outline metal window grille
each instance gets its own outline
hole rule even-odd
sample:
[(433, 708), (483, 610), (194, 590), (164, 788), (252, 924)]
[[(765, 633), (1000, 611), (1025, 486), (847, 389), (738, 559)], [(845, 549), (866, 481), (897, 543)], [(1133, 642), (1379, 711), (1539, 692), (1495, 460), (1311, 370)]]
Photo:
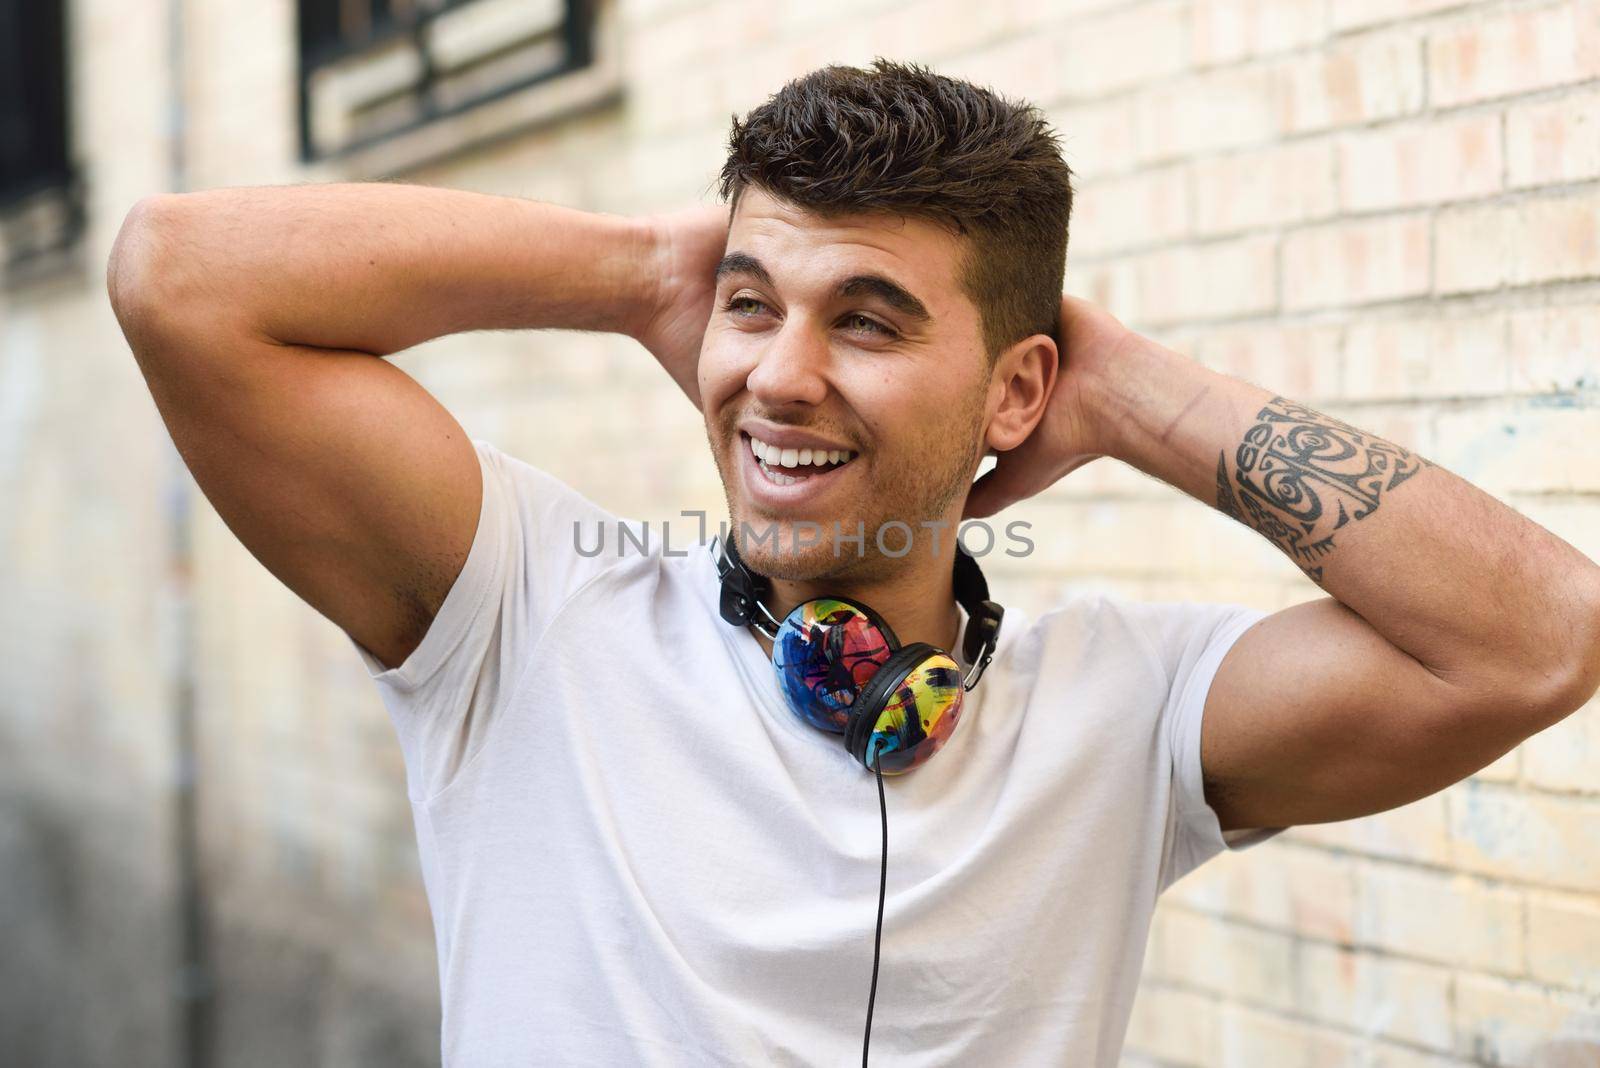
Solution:
[(0, 243), (4, 248), (6, 282), (17, 281), (54, 254), (71, 249), (83, 225), (81, 191), (71, 159), (64, 0), (0, 0)]
[(0, 0), (0, 205), (8, 204), (47, 187), (67, 184), (71, 178), (68, 151), (63, 5), (60, 0)]
[(542, 81), (590, 65), (593, 57), (593, 0), (298, 0), (299, 27), (301, 155), (308, 161), (353, 151), (444, 117), (455, 115)]

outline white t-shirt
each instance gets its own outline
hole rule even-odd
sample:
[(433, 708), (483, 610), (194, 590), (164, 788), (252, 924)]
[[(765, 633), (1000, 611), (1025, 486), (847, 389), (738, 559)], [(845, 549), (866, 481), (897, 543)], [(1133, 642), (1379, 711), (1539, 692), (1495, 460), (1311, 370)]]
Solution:
[[(788, 710), (758, 639), (720, 619), (714, 560), (675, 524), (667, 548), (653, 524), (648, 554), (616, 538), (616, 519), (552, 476), (475, 439), (484, 479), (483, 507), (470, 555), (420, 646), (391, 671), (357, 644), (401, 740), (440, 965), (443, 1063), (455, 1066), (836, 1066), (859, 1064), (872, 964), (882, 840), (876, 778), (847, 755), (840, 737), (808, 727)], [(1114, 1066), (1124, 1039), (1158, 892), (1214, 854), (1260, 843), (1279, 828), (1222, 833), (1203, 797), (1199, 753), (1202, 708), (1213, 673), (1230, 644), (1264, 612), (1237, 605), (1139, 602), (1095, 595), (1073, 598), (1034, 621), (1008, 610), (998, 650), (947, 745), (925, 766), (886, 779), (889, 854), (880, 965), (871, 1042), (874, 1063), (905, 1068), (962, 1064)]]

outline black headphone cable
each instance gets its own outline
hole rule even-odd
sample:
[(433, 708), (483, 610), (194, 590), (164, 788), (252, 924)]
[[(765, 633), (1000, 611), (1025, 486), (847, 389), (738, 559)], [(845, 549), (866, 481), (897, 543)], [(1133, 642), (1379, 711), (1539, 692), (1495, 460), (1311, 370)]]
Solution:
[(876, 775), (882, 822), (882, 860), (880, 872), (880, 896), (878, 905), (877, 922), (874, 944), (874, 957), (863, 1047), (862, 1067), (867, 1068), (869, 1051), (873, 1008), (878, 975), (886, 881), (888, 839), (886, 805), (879, 754), (875, 752), (873, 756), (873, 764)]

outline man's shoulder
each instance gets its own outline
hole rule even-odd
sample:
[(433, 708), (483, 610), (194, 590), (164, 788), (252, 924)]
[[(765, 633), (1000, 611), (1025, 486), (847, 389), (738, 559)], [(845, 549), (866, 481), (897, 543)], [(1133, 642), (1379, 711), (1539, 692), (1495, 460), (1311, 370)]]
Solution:
[(1237, 618), (1258, 615), (1257, 611), (1234, 603), (1168, 599), (1144, 599), (1122, 591), (1098, 588), (1074, 591), (1032, 619), (1022, 619), (1011, 630), (1009, 648), (1013, 669), (1043, 672), (1067, 669), (1080, 676), (1151, 671), (1166, 676), (1195, 642), (1204, 643), (1210, 635)]

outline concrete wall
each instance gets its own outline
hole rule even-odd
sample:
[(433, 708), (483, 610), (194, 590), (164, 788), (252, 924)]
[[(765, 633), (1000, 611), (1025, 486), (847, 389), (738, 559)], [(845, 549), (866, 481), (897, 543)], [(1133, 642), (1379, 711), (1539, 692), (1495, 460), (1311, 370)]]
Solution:
[[(1600, 558), (1600, 5), (1588, 0), (1015, 0), (753, 4), (704, 0), (627, 0), (605, 6), (620, 27), (622, 100), (407, 172), (408, 178), (631, 214), (707, 198), (730, 116), (820, 63), (913, 58), (1047, 107), (1081, 181), (1067, 287), (1202, 360), (1418, 450)], [(175, 180), (168, 101), (182, 99), (182, 175), (190, 188), (367, 175), (296, 163), (293, 7), (284, 0), (183, 0), (176, 81), (167, 0), (78, 0), (71, 6), (78, 152), (89, 184), (89, 227), (76, 264), (49, 280), (0, 293), (0, 677), (0, 1044), (26, 1065), (176, 1065), (185, 1044), (173, 706), (182, 679), (196, 686), (200, 868), (212, 992), (209, 1042), (217, 1065), (410, 1065), (437, 1060), (436, 969), (397, 752), (379, 700), (342, 636), (259, 567), (188, 482), (104, 301), (104, 254), (128, 206)], [(1221, 857), (1173, 888), (1159, 909), (1125, 1061), (1129, 1066), (1591, 1064), (1600, 1056), (1600, 708), (1593, 704), (1461, 784), (1390, 814), (1294, 830), (1246, 855)], [(453, 337), (396, 357), (477, 435), (548, 468), (615, 512), (664, 518), (723, 500), (698, 419), (642, 349), (608, 336), (555, 333)], [(1321, 596), (1270, 544), (1178, 492), (1110, 460), (1083, 468), (1029, 510), (1040, 552), (992, 566), (1000, 600), (1033, 610), (1083, 589), (1280, 607)], [(174, 484), (188, 491), (192, 567), (170, 566)], [(192, 643), (182, 643), (184, 603), (193, 609)]]

